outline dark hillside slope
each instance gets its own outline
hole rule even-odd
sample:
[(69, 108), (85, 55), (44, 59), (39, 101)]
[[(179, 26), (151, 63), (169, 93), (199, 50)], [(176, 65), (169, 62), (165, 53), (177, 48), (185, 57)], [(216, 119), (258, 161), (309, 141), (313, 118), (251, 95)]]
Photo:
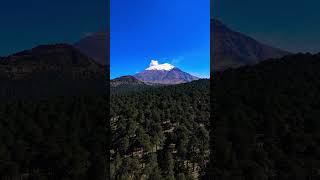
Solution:
[(64, 44), (57, 44), (55, 45), (42, 45), (26, 51), (20, 52), (4, 58), (0, 62), (0, 82), (3, 88), (0, 89), (0, 96), (3, 100), (13, 98), (19, 99), (24, 98), (30, 99), (37, 98), (42, 98), (65, 95), (70, 96), (86, 92), (90, 94), (94, 91), (97, 93), (104, 93), (106, 88), (107, 74), (105, 67), (97, 63), (92, 59), (81, 53), (81, 52), (70, 45)]
[(266, 61), (251, 67), (246, 67), (215, 74), (213, 86), (212, 107), (215, 115), (213, 125), (214, 129), (211, 137), (213, 148), (211, 167), (207, 172), (208, 177), (216, 179), (279, 179), (284, 180), (319, 179), (320, 161), (320, 143), (319, 139), (320, 125), (319, 119), (320, 115), (320, 54), (315, 55), (307, 54), (297, 54), (273, 60)]

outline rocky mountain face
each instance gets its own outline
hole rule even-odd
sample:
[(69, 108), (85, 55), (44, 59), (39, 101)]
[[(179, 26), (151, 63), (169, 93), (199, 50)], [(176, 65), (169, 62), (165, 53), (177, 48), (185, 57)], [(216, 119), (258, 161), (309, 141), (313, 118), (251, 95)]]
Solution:
[(159, 84), (177, 84), (190, 82), (196, 80), (200, 79), (199, 78), (192, 75), (183, 71), (178, 68), (175, 67), (169, 70), (145, 70), (141, 72), (134, 75), (135, 78), (146, 83)]
[(226, 70), (224, 69), (240, 67), (240, 66), (247, 65), (255, 64), (267, 59), (274, 58), (278, 58), (290, 54), (289, 52), (263, 44), (252, 38), (241, 33), (234, 31), (230, 29), (225, 25), (221, 22), (215, 19), (211, 19), (211, 66), (212, 70), (217, 71)]

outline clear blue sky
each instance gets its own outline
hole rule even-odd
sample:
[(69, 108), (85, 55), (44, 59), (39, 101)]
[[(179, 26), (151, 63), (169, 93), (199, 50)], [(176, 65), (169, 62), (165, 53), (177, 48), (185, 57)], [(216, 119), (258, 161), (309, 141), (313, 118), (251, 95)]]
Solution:
[(189, 73), (202, 77), (209, 77), (210, 71), (210, 0), (117, 0), (110, 0), (111, 13), (110, 25), (111, 29), (111, 78), (118, 77), (124, 75), (131, 75), (143, 70), (148, 67), (151, 59), (157, 59), (161, 63), (170, 63)]
[(212, 0), (211, 6), (212, 6), (211, 16), (216, 17), (233, 29), (244, 33), (268, 44), (293, 52), (320, 52), (320, 15), (319, 10), (320, 4), (320, 0), (239, 0)]
[(0, 20), (1, 23), (0, 28), (0, 56), (4, 56), (23, 50), (31, 48), (40, 44), (45, 44), (61, 42), (72, 43), (82, 38), (86, 35), (93, 32), (103, 31), (107, 28), (109, 19), (108, 14), (108, 9), (109, 5), (108, 0), (9, 0), (1, 1)]

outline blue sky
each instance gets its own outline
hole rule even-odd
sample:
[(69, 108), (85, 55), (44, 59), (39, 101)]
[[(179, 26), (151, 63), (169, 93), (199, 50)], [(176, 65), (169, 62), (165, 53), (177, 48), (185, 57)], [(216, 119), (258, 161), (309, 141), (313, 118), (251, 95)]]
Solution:
[(108, 0), (9, 0), (1, 1), (0, 20), (1, 24), (0, 31), (0, 56), (6, 56), (13, 53), (27, 49), (29, 49), (40, 44), (46, 44), (66, 42), (67, 43), (74, 43), (88, 34), (94, 32), (104, 31), (107, 28), (109, 19), (108, 14), (108, 9), (109, 5)]
[(210, 0), (112, 0), (110, 6), (111, 10), (110, 15), (111, 38), (110, 42), (111, 46), (111, 78), (127, 75), (134, 74), (145, 69), (149, 66), (151, 59), (155, 59), (162, 63), (169, 63), (189, 73), (202, 77), (209, 77), (210, 71)]
[(320, 15), (319, 10), (320, 4), (320, 0), (303, 0), (305, 1), (297, 0), (212, 0), (211, 7), (212, 8), (211, 15), (212, 16), (217, 18), (234, 30), (238, 31), (271, 45), (293, 52), (311, 52), (315, 53), (320, 52)]

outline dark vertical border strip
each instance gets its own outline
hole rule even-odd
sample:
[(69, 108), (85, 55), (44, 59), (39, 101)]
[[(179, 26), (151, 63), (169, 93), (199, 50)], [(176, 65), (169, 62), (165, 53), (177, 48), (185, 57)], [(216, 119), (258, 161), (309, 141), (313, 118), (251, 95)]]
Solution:
[(108, 35), (107, 42), (107, 60), (106, 66), (107, 70), (107, 78), (106, 82), (107, 86), (107, 101), (106, 101), (108, 104), (106, 110), (107, 114), (106, 112), (107, 126), (106, 124), (107, 129), (107, 133), (108, 137), (106, 147), (106, 169), (106, 178), (107, 180), (111, 179), (110, 176), (110, 158), (111, 140), (111, 136), (110, 117), (110, 28), (110, 0), (105, 0), (107, 1), (107, 5), (106, 9), (107, 13), (106, 12), (107, 18), (107, 22), (108, 20), (107, 27), (107, 37)]
[(214, 48), (213, 39), (213, 29), (212, 23), (213, 17), (211, 16), (213, 13), (214, 8), (213, 7), (213, 1), (215, 0), (210, 0), (210, 47), (210, 133), (210, 141), (209, 139), (210, 145), (210, 155), (209, 164), (207, 165), (205, 177), (204, 175), (203, 179), (206, 180), (211, 180), (215, 177), (214, 174), (214, 159), (215, 153), (214, 149), (215, 143), (214, 129), (215, 125), (214, 116), (214, 108), (215, 110), (214, 103), (215, 99), (214, 98), (214, 90), (213, 92), (214, 87), (214, 83), (213, 60), (214, 62), (213, 55), (213, 46)]

